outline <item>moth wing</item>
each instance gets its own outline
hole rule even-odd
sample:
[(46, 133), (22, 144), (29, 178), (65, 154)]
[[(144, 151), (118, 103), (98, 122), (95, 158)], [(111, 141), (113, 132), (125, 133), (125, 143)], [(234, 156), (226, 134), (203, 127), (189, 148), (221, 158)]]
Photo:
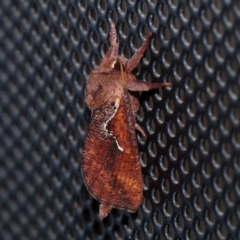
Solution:
[[(99, 119), (94, 111), (86, 139), (83, 153), (82, 170), (83, 179), (90, 193), (100, 202), (113, 207), (114, 208), (123, 209), (134, 213), (142, 203), (142, 176), (135, 130), (134, 126), (135, 122), (130, 103), (128, 92), (124, 92), (120, 100), (118, 109), (112, 112), (112, 117), (107, 125), (108, 134), (105, 137), (102, 133), (101, 126), (97, 126), (96, 119)], [(105, 116), (107, 111), (101, 107), (100, 112)], [(103, 107), (107, 108), (113, 104), (109, 103)]]

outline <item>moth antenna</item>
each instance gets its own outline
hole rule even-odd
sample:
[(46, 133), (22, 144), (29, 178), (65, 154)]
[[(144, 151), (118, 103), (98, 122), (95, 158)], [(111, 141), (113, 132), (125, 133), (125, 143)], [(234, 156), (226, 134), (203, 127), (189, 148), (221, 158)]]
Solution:
[(124, 86), (126, 86), (126, 83), (124, 75), (122, 62), (120, 62), (120, 65), (121, 77), (123, 85)]

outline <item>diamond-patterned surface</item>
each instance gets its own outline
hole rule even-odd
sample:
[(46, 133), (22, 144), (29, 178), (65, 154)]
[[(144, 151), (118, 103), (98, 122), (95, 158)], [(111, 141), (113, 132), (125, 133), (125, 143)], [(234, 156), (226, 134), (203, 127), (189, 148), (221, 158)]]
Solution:
[[(83, 0), (75, 1), (44, 1), (6, 0), (0, 2), (0, 194), (0, 239), (164, 239), (236, 239), (240, 238), (240, 110), (240, 29), (240, 5), (238, 1), (172, 1), (112, 1), (108, 0), (90, 1)], [(144, 200), (142, 205), (134, 215), (124, 211), (114, 210), (102, 223), (98, 216), (98, 204), (88, 193), (82, 181), (80, 169), (82, 148), (90, 117), (90, 113), (84, 101), (84, 87), (88, 76), (92, 69), (100, 64), (102, 55), (107, 52), (110, 20), (116, 22), (121, 54), (129, 58), (143, 42), (147, 32), (153, 32), (154, 36), (142, 61), (135, 71), (137, 78), (152, 82), (171, 81), (174, 87), (141, 94), (141, 105), (137, 119), (148, 135), (146, 142), (137, 132), (144, 183)]]

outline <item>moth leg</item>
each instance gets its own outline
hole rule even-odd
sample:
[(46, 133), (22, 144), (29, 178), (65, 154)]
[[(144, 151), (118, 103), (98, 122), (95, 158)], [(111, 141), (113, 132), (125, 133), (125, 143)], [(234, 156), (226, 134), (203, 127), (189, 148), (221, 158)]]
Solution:
[(112, 21), (111, 23), (111, 27), (109, 39), (111, 46), (115, 46), (117, 43), (117, 34), (115, 25)]
[(126, 66), (126, 72), (130, 73), (137, 66), (143, 56), (144, 53), (148, 45), (148, 43), (152, 35), (152, 33), (148, 33), (148, 34), (144, 42), (141, 46), (137, 51), (131, 58), (128, 62)]
[(144, 82), (140, 80), (132, 80), (128, 82), (127, 86), (128, 90), (133, 91), (148, 91), (152, 89), (156, 89), (161, 87), (172, 86), (172, 83), (150, 83)]
[(103, 59), (114, 58), (116, 58), (118, 55), (118, 47), (117, 38), (117, 34), (116, 30), (115, 25), (114, 23), (111, 23), (111, 28), (109, 36), (110, 36), (109, 38), (110, 46), (107, 53), (106, 54)]
[(100, 204), (99, 216), (102, 221), (111, 211), (112, 209), (112, 207), (104, 204)]
[(139, 131), (142, 135), (144, 139), (147, 139), (147, 137), (143, 129), (136, 123), (135, 124), (135, 129)]

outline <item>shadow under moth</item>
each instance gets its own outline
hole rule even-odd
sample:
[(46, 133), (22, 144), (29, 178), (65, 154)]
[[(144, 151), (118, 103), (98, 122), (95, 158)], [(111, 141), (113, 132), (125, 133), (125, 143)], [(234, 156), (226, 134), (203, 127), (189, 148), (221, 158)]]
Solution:
[(91, 119), (83, 150), (82, 169), (82, 175), (87, 189), (94, 198), (101, 203), (99, 213), (100, 219), (104, 219), (113, 208), (122, 209), (131, 212), (136, 212), (142, 202), (143, 195), (142, 190), (142, 175), (136, 135), (136, 129), (146, 138), (145, 134), (141, 127), (135, 122), (136, 114), (139, 108), (138, 91), (149, 91), (149, 90), (172, 85), (171, 83), (149, 83), (139, 80), (132, 74), (132, 70), (136, 67), (142, 58), (152, 34), (148, 34), (143, 44), (129, 60), (118, 54), (118, 50), (117, 35), (115, 25), (111, 22), (110, 38), (110, 47), (102, 60), (102, 63), (91, 72), (87, 81), (85, 92), (85, 100), (91, 111)]

